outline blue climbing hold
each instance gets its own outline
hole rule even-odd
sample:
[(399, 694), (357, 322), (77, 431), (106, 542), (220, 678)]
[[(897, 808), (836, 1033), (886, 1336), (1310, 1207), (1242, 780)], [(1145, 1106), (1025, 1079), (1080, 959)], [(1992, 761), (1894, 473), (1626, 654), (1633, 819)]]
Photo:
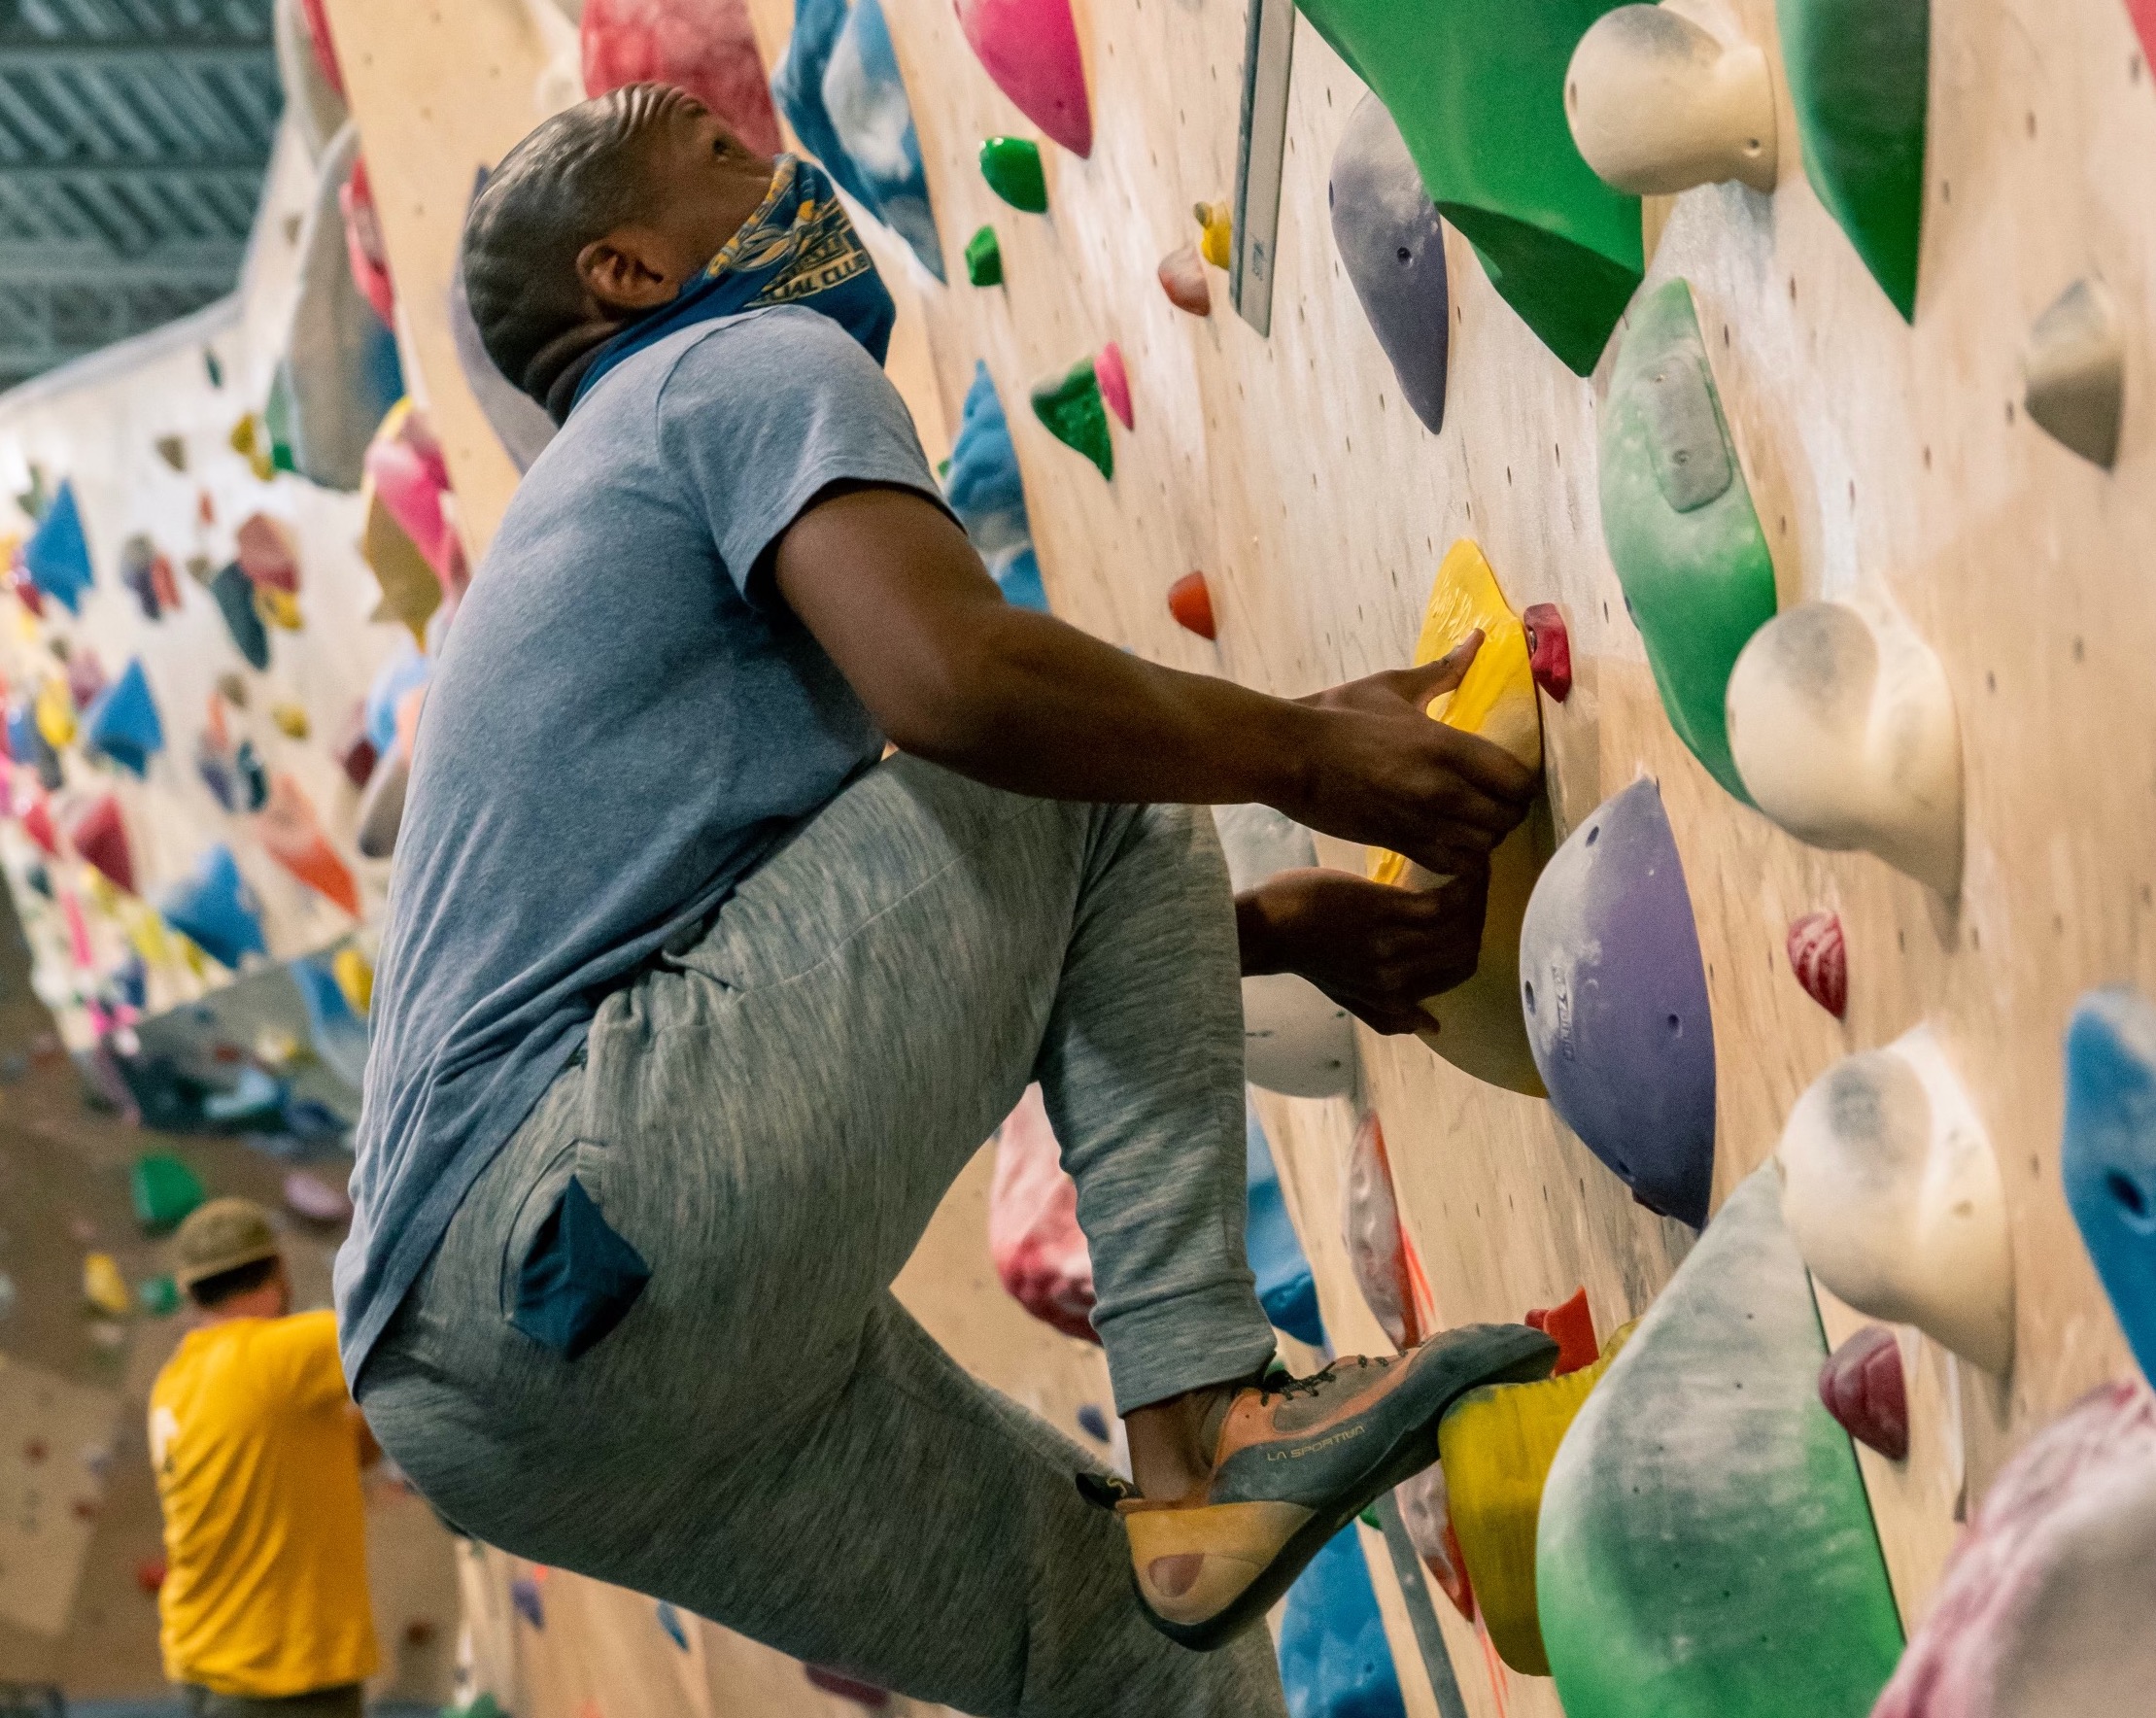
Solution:
[(510, 1582), (510, 1594), (513, 1609), (535, 1630), (544, 1630), (544, 1612), (542, 1597), (537, 1582), (528, 1576), (516, 1576)]
[(205, 851), (190, 877), (167, 889), (158, 900), (158, 909), (168, 923), (224, 967), (236, 969), (246, 953), (267, 954), (257, 907), (229, 847), (220, 842)]
[(158, 711), (139, 657), (130, 661), (119, 678), (92, 703), (86, 714), (85, 731), (87, 747), (103, 754), (140, 777), (146, 774), (149, 758), (164, 748), (164, 739)]
[(840, 143), (869, 189), (874, 213), (901, 236), (939, 283), (947, 279), (921, 154), (907, 92), (880, 0), (858, 0), (835, 44), (821, 84), (824, 104)]
[(1087, 1435), (1104, 1444), (1110, 1442), (1110, 1431), (1105, 1414), (1097, 1404), (1086, 1403), (1079, 1406), (1076, 1416), (1078, 1426)]
[(37, 724), (33, 703), (25, 698), (9, 707), (7, 718), (7, 739), (9, 754), (14, 762), (33, 770), (47, 792), (56, 792), (65, 784), (59, 758)]
[(850, 19), (847, 0), (799, 0), (786, 52), (770, 83), (774, 99), (806, 154), (820, 162), (848, 195), (873, 212), (876, 199), (851, 158), (825, 105), (824, 80), (836, 44)]
[(355, 1013), (327, 963), (310, 957), (293, 961), (288, 970), (302, 1001), (315, 1052), (323, 1062), (356, 1092), (363, 1088), (365, 1063), (369, 1046), (369, 1029), (365, 1020)]
[(235, 1084), (229, 1090), (207, 1095), (202, 1104), (205, 1119), (224, 1127), (244, 1131), (281, 1117), (289, 1093), (287, 1086), (257, 1067), (241, 1066)]
[(1008, 421), (985, 363), (978, 362), (962, 408), (961, 423), (944, 481), (945, 497), (1008, 601), (1017, 606), (1047, 612), (1048, 604), (1031, 536), (1023, 486)]
[(1314, 1274), (1289, 1217), (1269, 1144), (1253, 1105), (1247, 1109), (1247, 1254), (1262, 1306), (1273, 1325), (1314, 1348), (1326, 1348)]
[(2080, 999), (2066, 1040), (2066, 1112), (2061, 1161), (2067, 1199), (2131, 1347), (2145, 1375), (2156, 1380), (2156, 1007), (2127, 986), (2096, 990)]
[(373, 745), (378, 758), (388, 757), (394, 747), (397, 706), (407, 693), (428, 681), (431, 671), (431, 662), (408, 642), (382, 665), (370, 686), (364, 704), (363, 721), (367, 739)]
[(660, 1627), (682, 1652), (690, 1651), (690, 1641), (681, 1618), (674, 1606), (663, 1599), (656, 1602), (656, 1616)]
[(1545, 868), (1524, 913), (1520, 953), (1522, 998), (1532, 1055), (1559, 1118), (1651, 1209), (1701, 1229), (1708, 1216), (1715, 1150), (1716, 1072), (1710, 1006), (1693, 910), (1673, 836), (1655, 781), (1645, 777), (1591, 812)]
[(79, 612), (82, 595), (92, 586), (93, 573), (79, 507), (71, 482), (63, 480), (54, 500), (20, 551), (22, 563), (37, 589), (60, 601), (71, 613)]
[(1405, 1718), (1406, 1709), (1374, 1588), (1355, 1528), (1352, 1523), (1321, 1549), (1289, 1590), (1284, 1602), (1279, 1647), (1281, 1672), (1290, 1718)]

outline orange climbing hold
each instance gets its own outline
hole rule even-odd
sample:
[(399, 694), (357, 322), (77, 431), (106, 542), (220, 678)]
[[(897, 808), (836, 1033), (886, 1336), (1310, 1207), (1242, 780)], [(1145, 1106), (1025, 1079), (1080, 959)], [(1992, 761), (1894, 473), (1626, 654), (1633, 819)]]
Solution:
[(282, 773), (273, 778), (268, 799), (257, 820), (257, 833), (265, 850), (281, 867), (353, 916), (358, 916), (361, 906), (353, 874), (334, 850), (321, 827), (311, 801), (294, 778)]
[(1194, 571), (1174, 583), (1168, 595), (1168, 605), (1175, 620), (1186, 630), (1209, 640), (1216, 639), (1216, 624), (1208, 583), (1203, 571)]
[(1551, 1376), (1562, 1376), (1595, 1363), (1600, 1352), (1586, 1289), (1583, 1285), (1570, 1298), (1556, 1308), (1530, 1310), (1523, 1321), (1529, 1327), (1543, 1331), (1558, 1344), (1559, 1354)]

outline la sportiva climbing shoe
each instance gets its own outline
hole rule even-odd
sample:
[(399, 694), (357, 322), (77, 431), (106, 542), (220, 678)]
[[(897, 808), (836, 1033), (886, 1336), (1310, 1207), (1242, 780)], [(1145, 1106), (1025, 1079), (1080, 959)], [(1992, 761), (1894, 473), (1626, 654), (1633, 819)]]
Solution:
[(1209, 1651), (1265, 1613), (1325, 1543), (1380, 1496), (1437, 1460), (1437, 1423), (1457, 1397), (1484, 1385), (1536, 1380), (1548, 1376), (1558, 1353), (1554, 1340), (1524, 1325), (1476, 1325), (1445, 1332), (1400, 1357), (1340, 1359), (1311, 1377), (1293, 1381), (1277, 1374), (1233, 1397), (1220, 1429), (1211, 1478), (1197, 1493), (1173, 1500), (1153, 1500), (1079, 1482), (1088, 1497), (1113, 1507), (1129, 1534), (1135, 1590), (1146, 1617), (1159, 1631), (1185, 1647)]

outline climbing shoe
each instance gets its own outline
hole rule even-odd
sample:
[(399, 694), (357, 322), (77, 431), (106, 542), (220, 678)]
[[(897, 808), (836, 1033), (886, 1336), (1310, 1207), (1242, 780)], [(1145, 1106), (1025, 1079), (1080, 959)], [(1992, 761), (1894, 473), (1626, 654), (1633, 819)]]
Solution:
[(1096, 1479), (1078, 1482), (1089, 1500), (1113, 1508), (1127, 1529), (1137, 1597), (1152, 1626), (1184, 1647), (1210, 1651), (1263, 1615), (1323, 1546), (1377, 1498), (1436, 1460), (1438, 1421), (1462, 1394), (1484, 1385), (1538, 1380), (1550, 1374), (1558, 1348), (1547, 1335), (1523, 1325), (1476, 1325), (1446, 1332), (1397, 1357), (1343, 1358), (1306, 1379), (1276, 1374), (1233, 1396), (1219, 1430), (1211, 1478), (1199, 1491), (1174, 1500), (1147, 1499)]

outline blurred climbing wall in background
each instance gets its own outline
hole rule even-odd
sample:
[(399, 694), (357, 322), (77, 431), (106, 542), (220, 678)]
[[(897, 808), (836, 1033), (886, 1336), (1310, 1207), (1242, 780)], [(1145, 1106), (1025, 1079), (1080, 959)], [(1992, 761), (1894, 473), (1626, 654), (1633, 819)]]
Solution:
[[(1191, 207), (1234, 196), (1248, 17), (1241, 0), (1093, 0), (1075, 9), (1092, 112), (1090, 156), (1044, 147), (1044, 215), (998, 200), (975, 163), (984, 138), (1041, 135), (980, 69), (946, 0), (885, 0), (949, 284), (870, 230), (907, 319), (894, 367), (935, 456), (981, 361), (1008, 408), (1046, 594), (1060, 616), (1151, 659), (1293, 695), (1411, 660), (1432, 581), (1456, 539), (1479, 542), (1512, 608), (1554, 603), (1569, 629), (1573, 690), (1541, 705), (1554, 838), (1565, 839), (1643, 775), (1658, 784), (1695, 919), (1715, 1048), (1713, 1206), (1769, 1158), (1798, 1094), (1838, 1060), (1929, 1023), (1991, 1145), (2010, 1235), (2012, 1363), (1988, 1370), (1904, 1325), (1912, 1448), (1902, 1461), (1858, 1451), (1896, 1601), (1909, 1625), (1924, 1617), (1958, 1526), (2015, 1449), (2130, 1358), (2060, 1191), (2061, 1036), (2075, 996), (2101, 982), (2156, 983), (2146, 855), (2156, 850), (2156, 734), (2138, 699), (2156, 638), (2156, 599), (2135, 560), (2156, 521), (2147, 391), (2130, 385), (2116, 470), (2078, 458), (2028, 419), (2022, 367), (2033, 323), (2079, 278), (2102, 278), (2121, 308), (2129, 377), (2144, 366), (2156, 239), (2140, 168), (2156, 151), (2156, 97), (2126, 9), (2108, 0), (1952, 0), (1932, 10), (1920, 279), (1906, 323), (1806, 178), (1787, 75), (1769, 77), (1784, 165), (1773, 192), (1722, 183), (1645, 203), (1646, 289), (1585, 378), (1558, 361), (1492, 286), (1472, 245), (1447, 226), (1451, 357), (1443, 430), (1418, 421), (1343, 269), (1328, 221), (1327, 174), (1365, 86), (1313, 27), (1299, 30), (1288, 95), (1270, 334), (1245, 324), (1215, 270), (1208, 318), (1174, 308), (1154, 281), (1162, 257), (1198, 239)], [(1966, 821), (1959, 889), (1934, 889), (1870, 855), (1802, 844), (1720, 784), (1674, 732), (1605, 540), (1600, 452), (1624, 345), (1657, 288), (1689, 281), (1706, 366), (1786, 610), (1813, 599), (1889, 601), (1938, 660), (1958, 718)], [(1405, 1224), (1442, 1323), (1517, 1319), (1584, 1286), (1601, 1331), (1643, 1314), (1692, 1249), (1692, 1228), (1646, 1211), (1543, 1100), (1478, 1082), (1414, 1041), (1361, 1036), (1352, 1097), (1259, 1100), (1332, 1339), (1343, 1352), (1383, 1344), (1339, 1239), (1350, 1140), (1365, 1110), (1382, 1116)], [(330, 0), (398, 274), (409, 334), (456, 470), (475, 552), (506, 496), (505, 470), (455, 368), (441, 362), (457, 224), (472, 177), (530, 126), (553, 50), (528, 6), (484, 0), (454, 9)], [(1029, 391), (1113, 340), (1127, 364), (1133, 428), (1112, 430), (1112, 481), (1023, 412)], [(1554, 1685), (1500, 1666), (1486, 1638), (1438, 1606), (1466, 1711), (1556, 1714)], [(1792, 974), (1788, 927), (1814, 911), (1838, 915), (1848, 955), (1845, 1012), (1819, 1007)], [(967, 1315), (932, 1326), (952, 1345), (995, 1298), (975, 1240), (928, 1258)], [(1411, 1711), (1456, 1710), (1418, 1668), (1389, 1571), (1372, 1561)], [(1087, 1357), (1018, 1345), (980, 1369), (1013, 1391)], [(1720, 23), (1781, 66), (1773, 0), (1729, 0)], [(1166, 593), (1199, 569), (1210, 583), (1216, 642), (1177, 628)], [(981, 225), (996, 230), (1001, 281), (970, 285), (960, 252)], [(788, 0), (755, 0), (766, 62), (778, 64), (793, 22)], [(1830, 1341), (1863, 1322), (1820, 1288)], [(1362, 852), (1321, 841), (1327, 861), (1359, 871)], [(1714, 1553), (1747, 1556), (1741, 1514)]]

